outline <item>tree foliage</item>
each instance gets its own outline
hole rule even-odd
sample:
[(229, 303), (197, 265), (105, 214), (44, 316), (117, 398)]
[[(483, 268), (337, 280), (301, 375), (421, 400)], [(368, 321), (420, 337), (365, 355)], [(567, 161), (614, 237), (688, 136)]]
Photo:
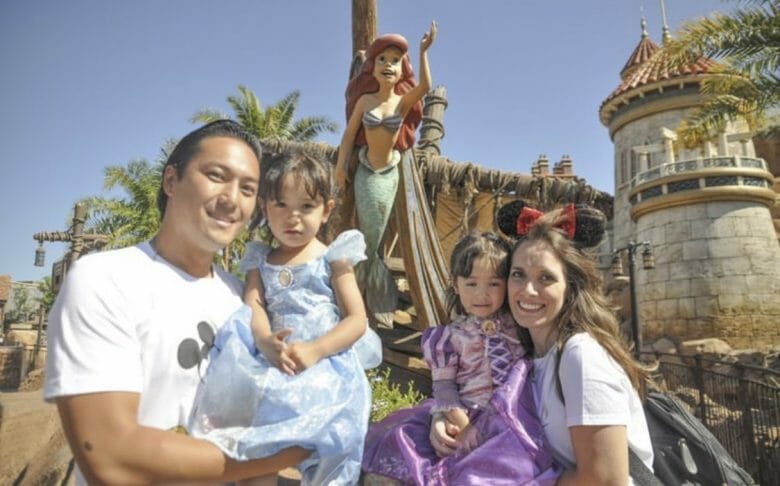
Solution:
[(49, 312), (53, 305), (57, 294), (54, 291), (51, 277), (45, 276), (40, 282), (39, 280), (37, 287), (41, 295), (37, 300), (39, 304), (43, 307), (45, 313)]
[(780, 4), (777, 0), (742, 0), (742, 7), (729, 14), (717, 12), (711, 16), (684, 24), (675, 39), (664, 47), (673, 63), (680, 66), (685, 66), (705, 56), (717, 60), (718, 64), (701, 83), (701, 91), (705, 98), (704, 104), (687, 118), (677, 130), (685, 146), (692, 147), (712, 138), (716, 133), (724, 129), (727, 122), (741, 118), (745, 120), (753, 131), (760, 130), (766, 121), (766, 111), (780, 105), (780, 22), (777, 15)]
[(85, 225), (85, 232), (92, 232), (107, 235), (109, 239), (106, 248), (118, 248), (130, 246), (149, 239), (156, 234), (160, 223), (160, 216), (157, 206), (157, 195), (160, 185), (162, 171), (166, 159), (175, 144), (169, 140), (161, 150), (160, 155), (154, 163), (150, 163), (144, 159), (131, 160), (126, 166), (110, 166), (105, 169), (104, 178), (104, 190), (109, 191), (120, 188), (123, 195), (112, 197), (98, 196), (87, 198), (83, 201), (88, 208), (88, 218)]
[[(238, 95), (231, 95), (227, 97), (227, 102), (233, 111), (234, 119), (246, 129), (261, 139), (276, 137), (283, 140), (302, 141), (310, 141), (320, 134), (326, 132), (336, 133), (339, 125), (325, 117), (318, 116), (295, 119), (295, 115), (300, 99), (300, 92), (296, 89), (280, 100), (264, 109), (259, 99), (252, 90), (243, 85), (238, 85)], [(191, 121), (205, 123), (219, 119), (230, 118), (230, 116), (214, 109), (202, 109), (193, 116)]]

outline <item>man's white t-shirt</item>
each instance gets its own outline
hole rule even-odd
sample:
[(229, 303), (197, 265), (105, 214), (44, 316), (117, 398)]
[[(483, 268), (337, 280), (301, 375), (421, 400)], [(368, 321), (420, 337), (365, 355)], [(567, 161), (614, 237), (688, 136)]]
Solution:
[(533, 389), (538, 412), (555, 459), (568, 469), (574, 468), (576, 463), (569, 427), (581, 425), (625, 425), (629, 446), (646, 465), (652, 471), (653, 452), (641, 399), (623, 369), (589, 333), (580, 333), (571, 337), (565, 345), (560, 365), (560, 380), (565, 399), (565, 406), (560, 397), (555, 382), (557, 352), (554, 347), (543, 357), (534, 359), (534, 370)]
[(194, 278), (163, 259), (146, 242), (133, 247), (88, 255), (78, 260), (70, 270), (49, 317), (48, 348), (43, 398), (48, 401), (63, 396), (112, 391), (140, 393), (138, 421), (141, 425), (164, 429), (186, 426), (200, 377), (206, 370), (208, 349), (217, 330), (242, 303), (242, 283), (214, 265), (212, 277)]

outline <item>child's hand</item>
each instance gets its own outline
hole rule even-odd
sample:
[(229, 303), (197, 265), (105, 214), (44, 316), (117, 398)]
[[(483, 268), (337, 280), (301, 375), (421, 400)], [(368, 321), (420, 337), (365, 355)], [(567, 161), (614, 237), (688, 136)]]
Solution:
[(481, 440), (480, 434), (476, 428), (470, 425), (468, 425), (459, 432), (455, 438), (457, 444), (457, 448), (469, 452), (476, 448), (480, 444)]
[(450, 424), (457, 425), (458, 431), (462, 431), (469, 425), (470, 421), (467, 413), (465, 409), (459, 408), (454, 408), (444, 412), (444, 416)]
[(456, 449), (458, 444), (455, 437), (460, 431), (458, 427), (448, 421), (443, 413), (437, 413), (432, 416), (432, 422), (429, 434), (429, 440), (436, 453), (440, 457), (446, 457), (452, 454)]
[(287, 350), (288, 354), (294, 365), (297, 372), (301, 372), (314, 365), (322, 359), (322, 357), (316, 345), (311, 342), (300, 341), (289, 344)]
[(256, 344), (258, 348), (269, 361), (283, 372), (289, 375), (294, 375), (296, 371), (296, 367), (295, 362), (291, 359), (288, 345), (284, 340), (292, 333), (292, 329), (283, 329), (264, 337), (256, 339)]

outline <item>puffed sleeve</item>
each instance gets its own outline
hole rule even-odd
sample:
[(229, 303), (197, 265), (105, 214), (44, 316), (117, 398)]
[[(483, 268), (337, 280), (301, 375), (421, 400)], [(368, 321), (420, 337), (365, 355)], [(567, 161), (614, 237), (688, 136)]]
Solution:
[(336, 239), (329, 246), (325, 254), (325, 259), (328, 263), (339, 260), (347, 260), (353, 265), (359, 262), (367, 259), (366, 254), (366, 246), (363, 234), (358, 230), (347, 230), (338, 235)]
[(459, 358), (451, 341), (452, 333), (449, 326), (444, 325), (429, 328), (424, 331), (421, 345), (424, 357), (431, 371), (433, 383), (432, 390), (435, 403), (431, 410), (432, 413), (457, 408), (465, 408), (461, 403), (455, 379), (459, 363)]
[(250, 270), (257, 269), (265, 260), (271, 249), (271, 247), (265, 243), (258, 241), (248, 242), (245, 254), (239, 263), (239, 268), (241, 272), (245, 273)]

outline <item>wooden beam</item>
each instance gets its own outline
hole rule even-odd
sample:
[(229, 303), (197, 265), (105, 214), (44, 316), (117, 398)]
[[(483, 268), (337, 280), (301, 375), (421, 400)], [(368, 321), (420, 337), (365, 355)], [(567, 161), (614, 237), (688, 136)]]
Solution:
[(386, 347), (383, 347), (383, 361), (403, 368), (409, 371), (427, 378), (430, 379), (430, 372), (424, 360), (422, 359), (407, 355), (403, 353), (392, 350)]
[(377, 15), (376, 0), (352, 0), (352, 57), (354, 57), (359, 50), (366, 50), (371, 43), (377, 36)]

